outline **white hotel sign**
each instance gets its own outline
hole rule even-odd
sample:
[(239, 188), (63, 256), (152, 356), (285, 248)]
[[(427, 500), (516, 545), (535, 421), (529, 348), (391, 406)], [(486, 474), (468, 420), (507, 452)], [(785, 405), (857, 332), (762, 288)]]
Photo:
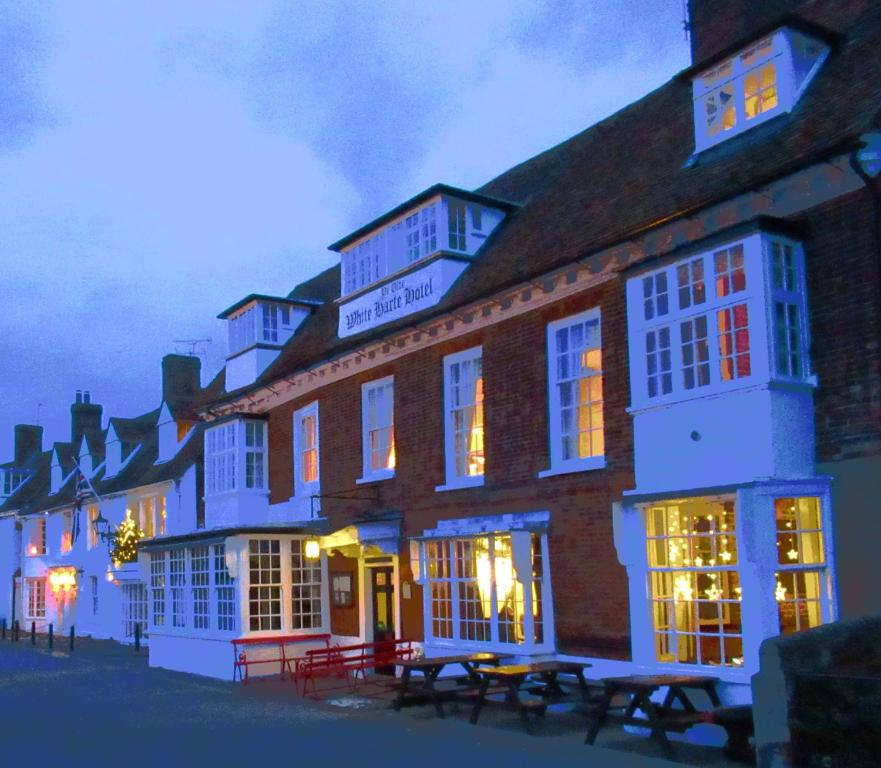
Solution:
[(413, 272), (406, 274), (379, 287), (363, 294), (340, 306), (338, 333), (339, 337), (351, 336), (374, 328), (436, 305), (467, 266), (465, 261), (441, 258)]

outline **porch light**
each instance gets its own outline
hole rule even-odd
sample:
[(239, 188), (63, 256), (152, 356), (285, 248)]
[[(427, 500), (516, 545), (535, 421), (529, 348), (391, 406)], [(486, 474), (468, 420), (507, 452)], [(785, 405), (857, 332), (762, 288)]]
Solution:
[(37, 549), (36, 545), (32, 544), (28, 547), (28, 554), (32, 556), (36, 555), (38, 550)]
[(76, 571), (72, 568), (67, 569), (54, 569), (49, 572), (49, 583), (51, 588), (54, 593), (61, 591), (66, 592), (76, 588)]
[(304, 554), (307, 560), (315, 560), (319, 558), (320, 554), (320, 546), (318, 540), (314, 538), (305, 541)]

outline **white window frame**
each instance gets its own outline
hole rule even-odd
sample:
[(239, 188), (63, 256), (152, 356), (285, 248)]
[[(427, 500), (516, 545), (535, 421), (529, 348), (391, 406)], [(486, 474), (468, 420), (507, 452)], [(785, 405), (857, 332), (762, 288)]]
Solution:
[[(204, 439), (205, 494), (206, 498), (241, 492), (263, 494), (268, 494), (268, 424), (264, 419), (238, 418), (206, 429)], [(249, 453), (262, 454), (262, 486), (247, 486), (246, 458)], [(263, 443), (260, 448), (246, 445), (247, 429), (248, 424), (262, 425)], [(224, 447), (218, 448), (219, 442)]]
[(25, 618), (31, 620), (46, 619), (46, 599), (47, 595), (46, 584), (46, 579), (42, 577), (29, 577), (25, 579), (26, 591), (26, 599), (24, 602), (25, 614)]
[(226, 565), (226, 554), (225, 543), (217, 543), (210, 548), (209, 563), (211, 586), (209, 612), (210, 631), (224, 633), (235, 632), (239, 622), (239, 606), (236, 579), (230, 575)]
[[(629, 412), (716, 395), (771, 381), (817, 386), (808, 354), (810, 343), (803, 249), (797, 241), (782, 235), (758, 231), (694, 252), (659, 269), (629, 278), (626, 286), (631, 397)], [(720, 367), (719, 312), (746, 304), (748, 316), (750, 375), (723, 380)], [(797, 303), (800, 327), (798, 333), (800, 342), (801, 376), (795, 377), (778, 374), (776, 365), (777, 343), (774, 310), (775, 299)], [(709, 384), (685, 388), (682, 324), (706, 317), (709, 370)], [(664, 327), (670, 328), (672, 367), (672, 391), (649, 397), (646, 346), (646, 333)], [(719, 296), (716, 286), (715, 254), (737, 247), (742, 246), (745, 289)], [(644, 310), (643, 282), (662, 272), (667, 273), (670, 297), (667, 314), (646, 320)], [(782, 293), (773, 286), (773, 249), (775, 244), (791, 247), (796, 272), (797, 290)], [(689, 305), (681, 309), (677, 270), (681, 267), (702, 260), (705, 300), (696, 305), (689, 291)]]
[[(268, 489), (268, 429), (265, 421), (251, 420), (242, 420), (242, 426), (243, 440), (241, 444), (243, 452), (242, 472), (244, 481), (241, 486), (247, 490), (263, 491)], [(248, 471), (249, 456), (255, 457), (253, 479), (249, 478)], [(249, 445), (249, 429), (253, 434), (253, 444)]]
[[(601, 455), (563, 460), (562, 455), (562, 412), (556, 368), (557, 364), (557, 355), (556, 334), (558, 330), (578, 324), (596, 321), (600, 343), (598, 347), (602, 353), (602, 323), (600, 307), (595, 307), (580, 313), (566, 317), (548, 324), (546, 333), (547, 339), (548, 423), (550, 468), (537, 473), (539, 478), (562, 474), (601, 469), (606, 466), (605, 452)], [(603, 398), (604, 425), (603, 429), (605, 438), (605, 392)], [(604, 374), (601, 369), (599, 376), (604, 380)]]
[[(696, 152), (702, 152), (792, 109), (829, 54), (828, 46), (795, 30), (781, 28), (746, 47), (730, 57), (697, 74), (693, 79), (693, 109)], [(774, 65), (777, 104), (747, 119), (745, 91), (746, 79), (753, 74), (760, 76), (762, 70), (769, 65)], [(735, 125), (711, 135), (707, 120), (705, 102), (711, 94), (720, 92), (724, 87), (732, 92), (730, 104), (735, 112)], [(796, 74), (795, 67), (797, 48), (806, 49), (814, 45), (820, 50), (807, 72)], [(744, 59), (762, 48), (766, 49), (745, 63)]]
[[(523, 531), (501, 530), (475, 533), (463, 531), (461, 535), (426, 538), (420, 541), (420, 582), (423, 586), (423, 609), (425, 642), (433, 646), (442, 646), (459, 649), (513, 652), (523, 654), (553, 650), (555, 645), (550, 564), (547, 531), (528, 532), (538, 538), (541, 550), (540, 560), (541, 572), (535, 580), (531, 572), (528, 580), (523, 583), (524, 642), (502, 642), (500, 638), (500, 620), (498, 608), (498, 589), (495, 563), (496, 557), (493, 539), (497, 537), (510, 537), (513, 548), (515, 535)], [(490, 617), (482, 619), (461, 615), (462, 604), (471, 604), (459, 594), (465, 584), (473, 584), (475, 577), (458, 574), (457, 542), (472, 541), (478, 539), (489, 539), (489, 593)], [(449, 603), (449, 615), (442, 620), (450, 623), (450, 636), (443, 634), (435, 635), (432, 607), (434, 591), (433, 584), (446, 585), (445, 595), (440, 599)], [(432, 545), (447, 547), (449, 572), (441, 578), (432, 577), (429, 549)], [(485, 639), (462, 638), (463, 626), (474, 626), (475, 622), (489, 624), (489, 637)], [(535, 639), (537, 622), (533, 612), (532, 597), (533, 583), (539, 589), (541, 610), (541, 641)], [(517, 554), (512, 550), (512, 566), (517, 569)]]
[(140, 623), (141, 627), (140, 639), (144, 639), (147, 634), (147, 623), (148, 607), (147, 588), (142, 582), (131, 582), (122, 584), (122, 604), (123, 638), (134, 638), (136, 625)]
[(436, 487), (435, 491), (442, 491), (482, 486), (485, 482), (485, 464), (483, 473), (478, 475), (457, 475), (455, 443), (452, 372), (453, 366), (468, 362), (480, 361), (484, 395), (482, 421), (484, 433), (484, 460), (486, 456), (486, 422), (485, 399), (486, 388), (482, 360), (483, 346), (477, 346), (444, 357), (443, 362), (444, 455), (445, 459), (445, 484)]
[[(293, 439), (293, 469), (294, 479), (293, 486), (294, 498), (300, 499), (312, 509), (312, 496), (320, 493), (321, 463), (319, 401), (314, 401), (294, 412), (292, 425)], [(303, 480), (303, 452), (306, 448), (303, 438), (302, 426), (303, 420), (310, 417), (314, 418), (315, 430), (316, 476), (314, 480), (308, 482)], [(320, 499), (316, 499), (314, 507), (316, 511), (320, 508)]]
[[(361, 389), (362, 465), (362, 477), (356, 480), (358, 484), (384, 480), (394, 478), (396, 467), (375, 469), (371, 468), (372, 449), (370, 439), (370, 432), (391, 427), (391, 447), (396, 459), (397, 452), (395, 428), (395, 398), (394, 375), (363, 383)], [(390, 388), (391, 398), (391, 423), (387, 425), (373, 425), (368, 423), (370, 392), (382, 390)]]

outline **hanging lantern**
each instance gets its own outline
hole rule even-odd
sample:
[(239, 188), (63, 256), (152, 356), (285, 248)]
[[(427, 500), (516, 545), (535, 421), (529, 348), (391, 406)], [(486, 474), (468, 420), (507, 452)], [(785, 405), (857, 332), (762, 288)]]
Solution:
[(317, 560), (320, 556), (320, 548), (319, 541), (314, 538), (305, 540), (304, 553), (306, 559), (311, 560)]

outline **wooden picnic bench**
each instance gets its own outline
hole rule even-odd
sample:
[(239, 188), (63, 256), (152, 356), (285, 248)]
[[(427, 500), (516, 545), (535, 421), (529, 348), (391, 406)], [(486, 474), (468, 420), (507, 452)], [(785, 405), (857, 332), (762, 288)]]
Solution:
[[(591, 709), (590, 716), (591, 721), (585, 740), (586, 744), (592, 745), (602, 725), (607, 722), (612, 722), (651, 729), (650, 734), (660, 745), (668, 758), (673, 756), (673, 749), (666, 735), (667, 731), (682, 733), (695, 725), (707, 721), (707, 712), (698, 711), (686, 693), (686, 689), (702, 690), (706, 693), (714, 707), (722, 705), (715, 688), (719, 678), (693, 675), (662, 675), (655, 675), (603, 678), (604, 692), (597, 704)], [(661, 704), (651, 701), (651, 695), (663, 687), (667, 686), (668, 690)], [(619, 696), (625, 697), (626, 703), (620, 706), (611, 707), (612, 699)], [(637, 710), (641, 710), (645, 717), (636, 717)], [(673, 707), (677, 700), (681, 707)]]
[[(550, 701), (559, 700), (567, 695), (560, 683), (559, 674), (575, 675), (579, 694), (582, 700), (586, 701), (589, 696), (589, 691), (583, 670), (591, 664), (560, 661), (544, 661), (529, 664), (509, 665), (493, 667), (479, 667), (474, 671), (482, 678), (470, 719), (471, 724), (476, 724), (489, 695), (502, 692), (498, 690), (490, 694), (490, 686), (494, 683), (504, 689), (505, 703), (517, 710), (524, 722), (528, 724), (528, 712), (534, 712), (539, 716), (543, 716)], [(536, 699), (525, 699), (520, 697), (525, 685), (527, 691), (540, 697)]]
[[(479, 652), (475, 653), (438, 657), (411, 658), (396, 662), (403, 669), (397, 695), (392, 707), (398, 712), (408, 701), (427, 700), (434, 704), (437, 715), (444, 718), (443, 700), (456, 697), (464, 692), (475, 689), (480, 685), (481, 679), (474, 669), (479, 664), (498, 664), (501, 657), (497, 653)], [(436, 684), (439, 674), (445, 667), (459, 665), (464, 671), (466, 675), (450, 679), (453, 685), (439, 689)], [(413, 671), (422, 675), (422, 685), (415, 685), (412, 676)]]
[[(297, 657), (287, 655), (286, 645), (307, 642), (324, 642), (327, 648), (331, 637), (330, 633), (329, 634), (281, 635), (257, 637), (245, 637), (232, 639), (234, 662), (233, 681), (235, 682), (237, 672), (243, 684), (247, 684), (249, 678), (248, 667), (254, 665), (278, 663), (281, 679), (285, 679), (285, 670), (291, 671), (290, 665)], [(249, 649), (268, 648), (271, 652), (269, 656), (263, 656), (256, 658), (248, 656)]]
[(355, 688), (359, 672), (365, 680), (367, 670), (396, 664), (402, 660), (411, 658), (414, 651), (411, 640), (403, 639), (394, 639), (344, 646), (337, 645), (308, 651), (297, 661), (294, 673), (294, 682), (302, 681), (301, 695), (305, 695), (310, 681), (315, 692), (315, 677), (335, 675), (340, 677), (352, 675), (350, 687)]

